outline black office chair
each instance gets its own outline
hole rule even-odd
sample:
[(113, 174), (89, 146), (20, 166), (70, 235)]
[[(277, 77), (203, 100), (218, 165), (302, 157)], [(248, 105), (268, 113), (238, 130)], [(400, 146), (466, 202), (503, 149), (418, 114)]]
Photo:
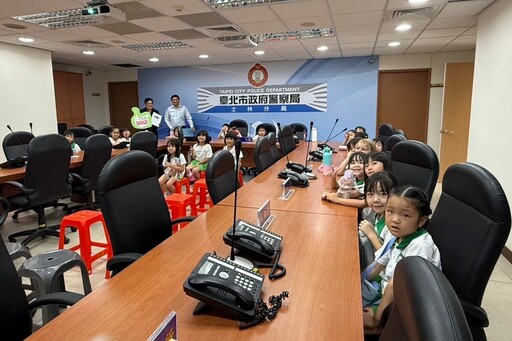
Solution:
[(386, 143), (386, 149), (382, 149), (384, 150), (389, 154), (387, 155), (391, 155), (392, 150), (396, 144), (402, 141), (406, 141), (407, 140), (406, 137), (400, 134), (395, 134), (390, 136)]
[(79, 124), (78, 127), (84, 127), (88, 129), (93, 133), (91, 134), (95, 134), (99, 132), (92, 126), (88, 124)]
[(65, 131), (68, 128), (67, 123), (58, 123), (57, 126), (58, 133), (59, 135), (63, 135)]
[(257, 134), (260, 127), (264, 127), (266, 131), (267, 134), (271, 132), (276, 133), (276, 129), (274, 125), (275, 124), (267, 123), (260, 123), (256, 128), (255, 134)]
[(422, 341), (432, 340), (455, 341), (462, 341), (471, 340), (471, 333), (462, 308), (457, 296), (449, 282), (440, 270), (427, 260), (418, 256), (405, 257), (399, 262), (394, 273), (393, 286), (394, 299), (390, 315), (379, 339), (383, 341), (409, 340)]
[(0, 291), (0, 306), (4, 308), (0, 310), (0, 330), (2, 330), (2, 338), (8, 340), (23, 340), (33, 333), (32, 310), (47, 304), (72, 305), (80, 300), (84, 296), (79, 294), (70, 292), (62, 292), (49, 294), (38, 298), (28, 303), (27, 298), (17, 271), (11, 259), (4, 243), (0, 241), (0, 281), (2, 288)]
[(83, 127), (75, 127), (67, 129), (74, 132), (74, 138), (75, 136), (74, 142), (78, 144), (82, 150), (86, 149), (85, 148), (85, 141), (88, 137), (92, 135), (93, 133), (89, 128)]
[(296, 147), (295, 142), (293, 136), (293, 132), (292, 128), (288, 125), (285, 125), (281, 127), (281, 131), (278, 137), (281, 149), (283, 153), (287, 154), (294, 150)]
[(259, 139), (256, 144), (254, 152), (254, 159), (256, 167), (257, 172), (260, 173), (269, 167), (274, 163), (270, 150), (270, 143), (267, 136), (266, 136)]
[(156, 160), (157, 157), (158, 139), (155, 134), (149, 131), (141, 131), (134, 134), (131, 139), (130, 144), (130, 150), (140, 150), (144, 151), (148, 153)]
[(230, 127), (236, 126), (240, 132), (242, 136), (247, 136), (248, 134), (248, 124), (245, 120), (241, 119), (235, 119), (230, 122)]
[(103, 167), (111, 157), (112, 151), (112, 145), (108, 137), (102, 134), (97, 134), (89, 136), (85, 142), (85, 148), (82, 165), (77, 173), (70, 173), (73, 177), (72, 188), (72, 194), (82, 197), (86, 200), (86, 204), (77, 206), (69, 207), (67, 211), (70, 212), (82, 209), (94, 209), (98, 208), (93, 203), (93, 192), (96, 189), (99, 175)]
[(274, 163), (280, 159), (284, 156), (277, 148), (276, 143), (276, 134), (272, 132), (271, 132), (267, 134), (267, 135), (270, 145), (270, 150), (272, 158), (272, 159)]
[(307, 135), (307, 128), (304, 124), (300, 123), (293, 123), (289, 125), (293, 128), (291, 129), (295, 129), (295, 134), (299, 140), (305, 140), (305, 138)]
[(387, 142), (389, 138), (389, 137), (393, 135), (394, 129), (393, 125), (389, 123), (385, 123), (381, 125), (380, 124), (378, 131), (378, 138), (382, 140), (383, 144), (383, 151), (387, 150), (386, 147)]
[[(216, 204), (235, 191), (235, 188), (239, 188), (240, 186), (237, 173), (235, 170), (235, 163), (232, 153), (226, 150), (219, 150), (213, 154), (207, 165), (205, 178), (210, 197), (214, 205)], [(235, 183), (235, 178), (236, 180), (236, 186)]]
[(407, 136), (405, 132), (401, 129), (397, 129), (393, 131), (393, 135), (398, 134), (402, 135), (407, 138)]
[(105, 125), (98, 128), (98, 133), (101, 134), (105, 135), (110, 136), (110, 133), (112, 129), (113, 128), (115, 127), (112, 125)]
[[(0, 183), (0, 195), (6, 197), (13, 208), (32, 209), (38, 213), (38, 228), (19, 232), (9, 236), (9, 241), (14, 242), (16, 237), (23, 236), (29, 236), (21, 243), (25, 245), (37, 238), (49, 235), (59, 237), (58, 226), (47, 227), (44, 208), (50, 206), (54, 206), (59, 199), (67, 197), (71, 194), (71, 177), (69, 173), (70, 160), (72, 153), (67, 140), (61, 135), (49, 134), (35, 137), (30, 143), (24, 183), (9, 181)], [(16, 194), (10, 196), (5, 193), (12, 193), (14, 189)]]
[(15, 131), (14, 133), (10, 133), (5, 136), (2, 144), (3, 150), (7, 160), (13, 160), (22, 157), (26, 157), (28, 154), (27, 150), (30, 142), (34, 137), (32, 133), (24, 131)]
[(429, 146), (423, 142), (411, 140), (398, 142), (394, 147), (391, 153), (391, 157), (392, 171), (401, 185), (413, 185), (423, 190), (428, 196), (431, 199), (436, 185), (439, 173), (439, 163), (438, 158), (434, 150)]
[[(108, 261), (107, 267), (115, 275), (169, 237), (172, 233), (172, 225), (193, 220), (195, 217), (186, 217), (171, 221), (170, 214), (160, 187), (158, 181), (155, 162), (151, 155), (143, 151), (135, 150), (119, 155), (109, 160), (103, 168), (100, 174), (98, 184), (98, 193), (101, 210), (107, 226), (112, 246), (114, 257)], [(155, 136), (150, 131), (146, 133)]]
[(445, 172), (442, 184), (442, 191), (439, 201), (427, 227), (441, 254), (443, 272), (452, 285), (460, 300), (473, 336), (474, 340), (485, 340), (485, 333), (483, 328), (488, 326), (489, 322), (486, 312), (481, 308), (481, 303), (487, 283), (509, 235), (511, 226), (511, 215), (508, 201), (503, 189), (498, 181), (491, 173), (481, 166), (470, 163), (460, 163), (450, 166)]

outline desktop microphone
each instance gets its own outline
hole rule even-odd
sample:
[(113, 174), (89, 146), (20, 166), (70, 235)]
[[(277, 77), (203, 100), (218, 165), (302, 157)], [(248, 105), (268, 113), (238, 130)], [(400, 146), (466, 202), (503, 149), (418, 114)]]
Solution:
[[(7, 127), (16, 139), (19, 144), (24, 150), (27, 154), (29, 153), (25, 146), (19, 138), (14, 132), (10, 126), (11, 125), (7, 125)], [(16, 159), (20, 159), (24, 157), (22, 156), (23, 157), (19, 157)], [(24, 158), (26, 159), (26, 155)]]
[(313, 161), (322, 161), (323, 159), (323, 148), (327, 147), (331, 149), (333, 153), (337, 153), (337, 151), (329, 145), (326, 143), (328, 142), (347, 130), (345, 127), (342, 131), (336, 134), (329, 139), (331, 140), (326, 140), (325, 143), (321, 144), (322, 146), (321, 148), (319, 143), (318, 148), (318, 150), (313, 150), (309, 151), (309, 155), (311, 155), (313, 159)]
[[(306, 150), (306, 157), (305, 164), (305, 168), (309, 169), (308, 164), (308, 155), (309, 155), (308, 151), (310, 150), (311, 140), (311, 136), (310, 136), (307, 142), (308, 142)], [(311, 121), (310, 124), (310, 130), (309, 130), (311, 133), (313, 126), (313, 121)]]
[(344, 128), (342, 131), (334, 135), (329, 138), (323, 143), (318, 144), (317, 147), (320, 149), (324, 149), (322, 148), (328, 147), (335, 152), (334, 148), (327, 144), (327, 143), (347, 130), (347, 128)]
[(33, 136), (33, 126), (32, 122), (29, 122), (30, 130), (30, 131)]
[(326, 142), (317, 144), (317, 147), (323, 149), (325, 146), (327, 141), (329, 141), (331, 137), (331, 135), (335, 127), (339, 120), (339, 118), (338, 117), (335, 121), (334, 125), (333, 125), (329, 134), (326, 140)]
[[(291, 162), (290, 161), (288, 156), (288, 152), (286, 149), (285, 143), (280, 143), (281, 147), (282, 148), (287, 160), (286, 168), (287, 166), (287, 168), (300, 174), (306, 171), (309, 171), (306, 167), (297, 163)], [(278, 126), (279, 136), (282, 136), (281, 126), (279, 122), (278, 121), (277, 126)], [(279, 141), (283, 141), (282, 137)]]

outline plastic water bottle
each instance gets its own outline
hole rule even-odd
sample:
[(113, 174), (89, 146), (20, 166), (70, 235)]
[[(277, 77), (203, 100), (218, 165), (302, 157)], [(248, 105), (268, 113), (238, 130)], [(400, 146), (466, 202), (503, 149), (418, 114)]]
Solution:
[(317, 142), (317, 133), (318, 135), (317, 128), (315, 127), (313, 127), (311, 133), (311, 141), (313, 142)]
[(319, 171), (323, 173), (324, 176), (328, 176), (332, 171), (333, 170), (332, 161), (332, 150), (327, 145), (323, 150), (323, 155), (322, 164), (318, 167)]
[(349, 198), (350, 196), (350, 192), (353, 188), (355, 184), (355, 177), (352, 170), (346, 170), (343, 176), (339, 181), (340, 188), (339, 189), (339, 196), (343, 198)]

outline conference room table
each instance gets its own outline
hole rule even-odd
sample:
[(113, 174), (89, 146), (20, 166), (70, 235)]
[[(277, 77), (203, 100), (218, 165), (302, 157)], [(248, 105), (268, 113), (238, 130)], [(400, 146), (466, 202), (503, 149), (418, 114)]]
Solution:
[[(142, 258), (108, 281), (32, 335), (29, 340), (67, 339), (82, 340), (146, 340), (172, 310), (177, 313), (177, 335), (179, 340), (363, 340), (363, 334), (357, 224), (357, 210), (337, 205), (323, 212), (320, 187), (313, 185), (293, 194), (298, 197), (314, 196), (320, 208), (315, 213), (313, 208), (301, 209), (302, 201), (292, 201), (279, 209), (272, 205), (272, 213), (276, 216), (269, 230), (283, 236), (280, 264), (286, 266), (287, 272), (283, 278), (272, 281), (266, 277), (263, 284), (262, 297), (265, 301), (271, 295), (277, 295), (286, 290), (289, 295), (275, 319), (246, 330), (239, 330), (237, 321), (218, 314), (193, 315), (197, 300), (186, 295), (183, 290), (183, 283), (205, 253), (215, 252), (222, 257), (229, 257), (230, 249), (221, 238), (233, 224), (234, 206), (227, 201), (213, 207), (146, 254)], [(257, 208), (238, 205), (237, 218), (255, 223), (257, 218)], [(259, 177), (273, 173), (283, 166), (279, 161), (238, 190), (241, 199)], [(252, 194), (261, 204), (268, 194), (266, 189), (271, 185), (279, 186), (279, 179), (271, 179), (269, 175), (268, 182), (259, 182), (263, 189)], [(335, 213), (335, 208), (346, 209), (344, 214)], [(261, 269), (264, 275), (268, 275), (268, 269)], [(298, 146), (305, 152), (305, 146)]]

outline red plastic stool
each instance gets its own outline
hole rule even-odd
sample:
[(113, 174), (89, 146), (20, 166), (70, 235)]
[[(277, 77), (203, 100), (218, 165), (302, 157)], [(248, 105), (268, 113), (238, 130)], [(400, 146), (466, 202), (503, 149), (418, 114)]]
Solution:
[(240, 171), (238, 173), (238, 179), (241, 187), (242, 186), (244, 185), (243, 178), (243, 173), (244, 172)]
[(175, 186), (176, 193), (182, 193), (182, 186), (185, 185), (186, 189), (186, 194), (191, 194), (190, 185), (190, 180), (186, 177), (185, 177), (180, 180), (177, 180), (174, 184), (174, 188)]
[[(188, 205), (191, 209), (191, 215), (193, 216), (197, 215), (197, 214), (194, 196), (190, 194), (174, 193), (165, 197), (165, 200), (169, 209), (171, 210), (173, 220), (183, 217), (187, 216), (186, 209)], [(182, 223), (173, 226), (173, 232), (177, 232), (188, 223)]]
[[(102, 213), (97, 211), (83, 210), (64, 217), (61, 222), (60, 226), (59, 249), (64, 249), (65, 231), (66, 227), (73, 227), (78, 229), (79, 237), (79, 243), (69, 249), (74, 251), (78, 249), (80, 250), (80, 255), (84, 261), (89, 273), (92, 273), (92, 262), (105, 255), (107, 255), (107, 260), (112, 257), (112, 249), (110, 239)], [(102, 223), (106, 239), (106, 243), (91, 241), (90, 234), (90, 226), (96, 222), (100, 222)], [(103, 248), (102, 250), (94, 254), (92, 254), (91, 246)], [(110, 278), (110, 272), (106, 271), (105, 279)]]
[(196, 205), (197, 212), (201, 213), (206, 211), (208, 209), (204, 206), (208, 204), (210, 208), (214, 205), (208, 195), (208, 191), (205, 178), (201, 178), (194, 183), (193, 194), (195, 201), (199, 196), (199, 200)]

